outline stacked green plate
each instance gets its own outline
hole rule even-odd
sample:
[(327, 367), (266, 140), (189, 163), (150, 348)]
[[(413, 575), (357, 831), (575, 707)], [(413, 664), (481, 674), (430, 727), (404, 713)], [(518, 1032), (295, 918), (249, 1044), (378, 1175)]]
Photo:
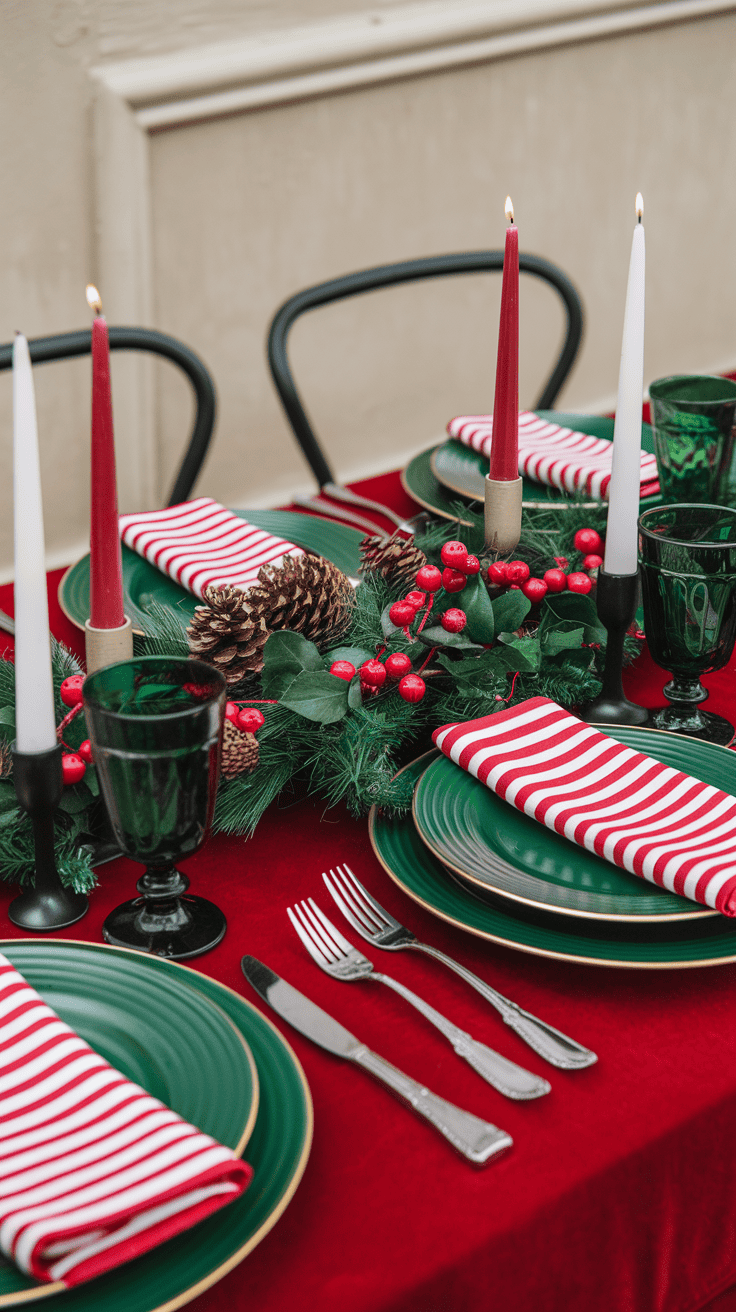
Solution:
[[(234, 512), (255, 526), (326, 558), (349, 575), (356, 575), (360, 566), (359, 545), (364, 534), (354, 529), (313, 516), (287, 511), (249, 510)], [(164, 606), (184, 628), (188, 624), (199, 600), (137, 553), (124, 546), (122, 551), (124, 606), (126, 614), (130, 615), (135, 631), (144, 632), (146, 613), (152, 601)], [(62, 612), (82, 630), (89, 615), (89, 558), (88, 554), (67, 570), (59, 584), (58, 596)]]
[[(391, 820), (371, 811), (370, 830), (374, 850), (386, 870), (405, 892), (434, 914), (477, 935), (534, 954), (594, 964), (624, 967), (679, 968), (718, 964), (736, 959), (736, 926), (726, 918), (632, 876), (571, 843), (514, 809), (438, 752), (431, 752), (405, 768), (416, 785), (413, 815)], [(695, 739), (644, 729), (606, 727), (605, 732), (631, 747), (736, 796), (736, 753)]]
[(254, 1169), (254, 1179), (244, 1196), (192, 1229), (102, 1277), (66, 1292), (60, 1284), (44, 1285), (23, 1276), (14, 1266), (0, 1260), (0, 1308), (15, 1307), (62, 1293), (65, 1312), (171, 1312), (204, 1291), (245, 1257), (274, 1225), (292, 1197), (305, 1168), (311, 1142), (312, 1114), (309, 1090), (296, 1056), (269, 1020), (236, 993), (187, 967), (126, 950), (71, 941), (34, 939), (0, 942), (0, 950), (66, 1022), (119, 1070), (196, 1125), (245, 1156)]
[[(471, 524), (462, 517), (462, 502), (484, 501), (484, 481), (488, 466), (487, 458), (457, 440), (449, 439), (415, 457), (403, 471), (402, 480), (406, 491), (425, 508), (444, 518), (457, 519), (460, 515), (460, 523)], [(613, 437), (614, 420), (608, 418), (537, 410), (539, 416), (565, 427), (610, 441)], [(572, 501), (566, 494), (528, 479), (523, 479), (523, 506), (527, 509), (565, 509)], [(654, 454), (652, 430), (649, 425), (642, 424), (642, 450)], [(597, 507), (599, 502), (575, 502), (590, 509)], [(647, 505), (657, 504), (656, 498), (647, 498)]]

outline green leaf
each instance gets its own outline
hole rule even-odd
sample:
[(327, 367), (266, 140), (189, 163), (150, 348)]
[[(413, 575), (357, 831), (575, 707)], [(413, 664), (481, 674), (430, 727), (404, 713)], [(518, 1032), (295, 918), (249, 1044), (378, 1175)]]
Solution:
[(348, 685), (345, 680), (340, 679), (323, 670), (304, 670), (293, 679), (286, 692), (279, 700), (281, 704), (307, 719), (325, 724), (332, 723), (343, 718), (346, 713), (348, 705)]
[(552, 627), (547, 627), (542, 634), (541, 643), (545, 655), (554, 656), (562, 650), (580, 649), (584, 640), (585, 627), (570, 620), (566, 620)]
[(510, 590), (496, 597), (492, 603), (496, 631), (512, 632), (520, 627), (531, 609), (531, 603), (520, 590)]
[(99, 796), (100, 792), (100, 788), (96, 770), (93, 766), (87, 764), (87, 767), (84, 778), (85, 783), (93, 797)]
[(348, 689), (348, 697), (347, 701), (348, 709), (353, 710), (357, 710), (362, 704), (362, 695), (360, 685), (360, 679), (357, 675), (350, 683)]
[(544, 598), (540, 623), (540, 635), (549, 628), (555, 627), (562, 621), (571, 621), (583, 626), (585, 643), (605, 643), (608, 634), (598, 618), (596, 606), (589, 595), (567, 592)]
[(14, 811), (18, 808), (18, 804), (14, 785), (11, 779), (2, 779), (0, 782), (0, 814), (10, 811)]
[(494, 615), (494, 609), (480, 573), (469, 580), (458, 601), (467, 616), (466, 635), (476, 643), (488, 644), (493, 643), (496, 629)]
[(563, 670), (567, 666), (583, 670), (590, 670), (593, 665), (593, 654), (589, 647), (580, 647), (576, 650), (564, 650), (560, 652), (553, 658), (556, 665)]
[(479, 652), (483, 650), (482, 645), (474, 642), (466, 635), (466, 629), (457, 634), (447, 632), (440, 624), (424, 630), (420, 636), (420, 642), (426, 646), (449, 647)]
[(440, 655), (439, 661), (457, 682), (473, 686), (482, 687), (489, 684), (493, 685), (509, 668), (508, 660), (502, 648), (495, 647), (476, 658), (465, 658), (459, 661)]
[(85, 781), (65, 787), (59, 806), (60, 809), (71, 815), (77, 814), (89, 807), (93, 799), (90, 789), (86, 786)]
[(4, 707), (0, 708), (0, 726), (6, 726), (15, 731), (16, 724), (15, 707), (9, 705)]
[(324, 666), (329, 670), (332, 663), (339, 660), (344, 661), (348, 661), (354, 665), (357, 669), (367, 660), (374, 658), (375, 653), (359, 647), (342, 646), (331, 650), (324, 656), (323, 661)]
[(515, 662), (510, 668), (520, 672), (536, 672), (540, 669), (542, 660), (542, 646), (536, 634), (519, 638), (512, 634), (499, 634), (499, 642), (505, 649), (509, 661)]
[(284, 630), (280, 630), (270, 635), (264, 647), (264, 668), (262, 678), (263, 691), (266, 697), (281, 701), (295, 678), (305, 671), (311, 670), (324, 673), (323, 660), (315, 645), (299, 634)]

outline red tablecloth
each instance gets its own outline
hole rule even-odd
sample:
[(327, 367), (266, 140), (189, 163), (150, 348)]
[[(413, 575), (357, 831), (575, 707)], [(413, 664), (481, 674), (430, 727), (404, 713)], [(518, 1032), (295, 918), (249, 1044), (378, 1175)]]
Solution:
[[(223, 944), (193, 965), (253, 999), (238, 967), (244, 951), (260, 957), (362, 1036), (366, 1042), (438, 1092), (509, 1130), (515, 1141), (513, 1152), (485, 1170), (474, 1170), (363, 1073), (319, 1050), (277, 1020), (305, 1067), (315, 1105), (314, 1145), (302, 1184), (276, 1227), (239, 1268), (188, 1306), (195, 1312), (350, 1308), (350, 1312), (691, 1312), (736, 1312), (736, 1198), (736, 1140), (731, 1133), (736, 1112), (736, 966), (668, 972), (609, 970), (549, 961), (486, 944), (425, 914), (393, 885), (372, 855), (365, 824), (314, 802), (284, 799), (270, 808), (252, 840), (217, 837), (185, 865), (195, 891), (219, 903), (230, 924)], [(503, 1099), (454, 1056), (446, 1043), (387, 990), (339, 985), (317, 970), (298, 943), (285, 917), (286, 904), (311, 894), (327, 905), (320, 878), (323, 868), (346, 860), (388, 909), (516, 1000), (597, 1051), (599, 1065), (573, 1075), (555, 1071), (528, 1049), (472, 991), (434, 962), (409, 952), (381, 959), (381, 966), (426, 995), (472, 1033), (552, 1081), (552, 1094), (528, 1105)], [(88, 916), (61, 936), (100, 941), (100, 926), (109, 909), (131, 895), (140, 867), (123, 859), (102, 868)], [(638, 701), (655, 705), (665, 678), (645, 654), (627, 677)], [(405, 513), (414, 509), (393, 475), (360, 486)], [(712, 709), (733, 713), (733, 666), (709, 679)], [(59, 572), (50, 576), (53, 631), (78, 651), (80, 635), (59, 612), (55, 597)], [(0, 588), (0, 608), (12, 609), (11, 587)], [(3, 936), (16, 933), (5, 919)]]

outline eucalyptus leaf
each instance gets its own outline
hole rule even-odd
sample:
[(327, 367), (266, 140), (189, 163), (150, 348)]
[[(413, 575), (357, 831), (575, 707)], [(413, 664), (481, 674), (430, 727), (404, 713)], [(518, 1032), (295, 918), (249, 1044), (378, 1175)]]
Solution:
[(270, 635), (264, 647), (264, 667), (262, 677), (262, 686), (265, 697), (280, 701), (285, 697), (292, 682), (301, 674), (306, 671), (325, 673), (322, 658), (315, 645), (299, 634), (284, 630), (279, 630)]
[(90, 804), (92, 800), (92, 795), (85, 783), (81, 782), (65, 788), (58, 808), (71, 815), (75, 815), (85, 810)]
[(584, 640), (585, 626), (576, 624), (571, 620), (566, 620), (552, 627), (546, 627), (542, 634), (541, 643), (545, 655), (554, 656), (562, 650), (580, 649)]
[(519, 638), (512, 634), (501, 634), (498, 639), (505, 649), (508, 659), (511, 663), (508, 667), (520, 672), (536, 672), (540, 669), (542, 658), (542, 646), (536, 635)]
[(524, 620), (531, 610), (531, 603), (521, 590), (514, 589), (501, 594), (495, 598), (492, 604), (496, 631), (512, 632), (520, 627)]
[(570, 621), (583, 626), (584, 634), (583, 640), (587, 643), (606, 643), (607, 634), (598, 617), (596, 605), (589, 595), (571, 592), (566, 592), (545, 597), (540, 618), (540, 629), (544, 634), (550, 628), (556, 627), (560, 622)]
[(375, 653), (359, 647), (343, 646), (329, 651), (323, 658), (323, 664), (328, 670), (333, 662), (338, 661), (348, 661), (355, 666), (356, 670), (366, 661), (374, 658)]
[(0, 726), (6, 726), (15, 731), (16, 723), (15, 709), (14, 706), (9, 705), (0, 708)]
[(93, 797), (98, 797), (100, 793), (100, 788), (96, 770), (93, 766), (87, 765), (84, 778), (84, 782), (88, 788)]
[(0, 782), (0, 814), (12, 811), (18, 808), (18, 804), (14, 785), (11, 779), (2, 779)]
[(466, 632), (469, 638), (478, 644), (491, 644), (494, 640), (496, 629), (494, 609), (481, 575), (477, 574), (468, 581), (459, 598), (459, 604), (464, 611), (467, 618)]
[(347, 701), (348, 709), (353, 710), (357, 710), (362, 704), (362, 695), (360, 685), (360, 679), (357, 675), (350, 683), (348, 689), (348, 696)]
[(323, 670), (304, 670), (293, 679), (284, 695), (279, 699), (280, 704), (309, 720), (325, 724), (336, 722), (345, 716), (348, 706), (348, 685), (345, 680), (340, 679)]
[(442, 655), (437, 659), (458, 683), (477, 687), (492, 686), (509, 668), (508, 661), (502, 649), (495, 647), (490, 650), (485, 650), (481, 656), (458, 660)]
[(466, 630), (456, 634), (447, 632), (440, 624), (424, 630), (420, 636), (420, 642), (426, 646), (449, 647), (457, 649), (482, 652), (483, 647), (466, 636)]

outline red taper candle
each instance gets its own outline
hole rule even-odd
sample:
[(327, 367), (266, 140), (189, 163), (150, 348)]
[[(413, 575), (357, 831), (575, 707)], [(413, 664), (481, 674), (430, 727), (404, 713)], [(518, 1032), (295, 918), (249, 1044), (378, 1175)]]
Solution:
[(500, 481), (515, 480), (519, 477), (518, 460), (518, 355), (519, 329), (519, 263), (518, 230), (513, 221), (513, 208), (511, 199), (507, 196), (505, 210), (509, 225), (506, 231), (493, 421), (492, 440), (489, 475), (491, 479)]
[(92, 401), (91, 448), (90, 606), (90, 624), (97, 629), (114, 629), (124, 626), (121, 547), (119, 533), (108, 332), (97, 289), (90, 285), (87, 289), (88, 304), (96, 313), (92, 329)]

